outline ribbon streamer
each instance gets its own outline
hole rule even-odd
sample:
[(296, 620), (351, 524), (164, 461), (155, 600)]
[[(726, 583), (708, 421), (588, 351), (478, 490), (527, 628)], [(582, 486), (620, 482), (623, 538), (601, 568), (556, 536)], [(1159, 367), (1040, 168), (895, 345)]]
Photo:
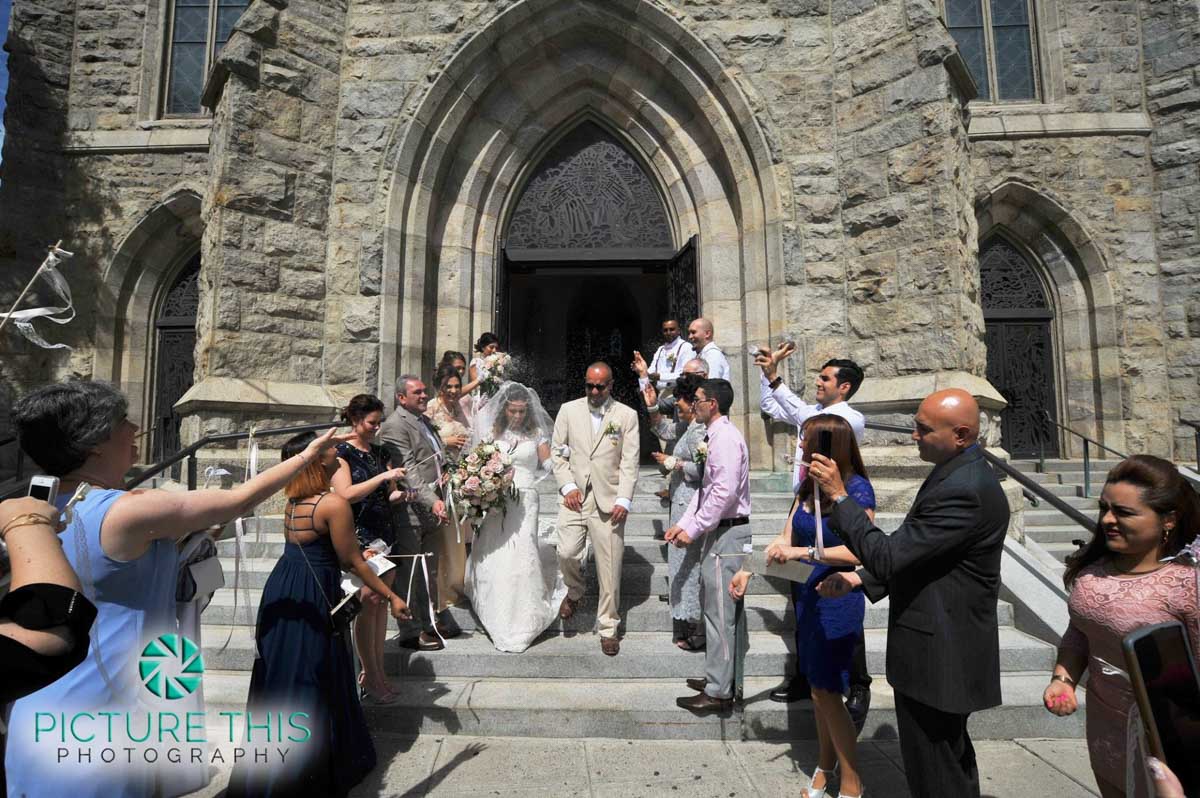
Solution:
[(748, 553), (722, 554), (715, 552), (711, 552), (714, 559), (714, 575), (722, 593), (718, 605), (719, 627), (723, 658), (728, 659), (729, 655), (729, 648), (726, 630), (725, 609), (725, 594), (728, 590), (728, 586), (723, 582), (721, 571), (721, 558), (744, 558), (750, 556)]
[[(409, 555), (389, 555), (389, 559), (420, 559), (423, 576), (426, 586), (426, 591), (428, 603), (429, 615), (435, 633), (444, 646), (446, 642), (445, 639), (437, 628), (436, 615), (432, 598), (432, 593), (427, 562), (427, 558), (433, 556), (432, 551)], [(407, 605), (411, 608), (413, 582), (416, 569), (415, 567), (410, 569), (405, 601)]]
[(825, 551), (823, 535), (823, 524), (820, 500), (819, 486), (815, 478), (813, 481), (813, 496), (815, 528), (815, 556), (818, 561), (823, 560)]
[[(55, 268), (75, 254), (61, 249), (60, 241), (51, 248), (45, 259), (21, 292), (7, 313), (0, 314), (0, 331), (11, 320), (19, 333), (33, 344), (44, 349), (71, 349), (67, 344), (51, 344), (44, 339), (31, 324), (34, 319), (42, 318), (60, 325), (67, 324), (75, 318), (72, 295), (68, 283)], [(17, 307), (28, 294), (39, 277), (43, 278), (50, 289), (63, 305), (33, 308), (18, 311)]]

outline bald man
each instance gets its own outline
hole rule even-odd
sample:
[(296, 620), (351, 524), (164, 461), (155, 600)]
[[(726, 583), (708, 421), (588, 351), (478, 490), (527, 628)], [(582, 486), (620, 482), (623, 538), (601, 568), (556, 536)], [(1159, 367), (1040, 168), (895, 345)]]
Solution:
[(1009, 519), (1008, 502), (977, 441), (979, 434), (979, 408), (972, 395), (956, 389), (933, 393), (923, 401), (915, 417), (914, 437), (922, 459), (934, 464), (901, 526), (890, 536), (882, 532), (847, 494), (834, 462), (816, 454), (810, 471), (834, 505), (830, 524), (862, 564), (862, 570), (828, 577), (817, 590), (825, 597), (839, 596), (853, 589), (862, 590), (873, 603), (890, 595), (886, 669), (887, 681), (893, 686), (902, 755), (909, 789), (914, 796), (979, 796), (980, 790), (974, 750), (967, 729), (969, 714), (1001, 704), (997, 603), (1001, 579), (1001, 555)]
[(715, 331), (711, 321), (704, 318), (699, 318), (691, 322), (688, 328), (688, 338), (698, 358), (705, 360), (708, 366), (708, 378), (730, 380), (730, 366), (724, 353), (714, 342)]

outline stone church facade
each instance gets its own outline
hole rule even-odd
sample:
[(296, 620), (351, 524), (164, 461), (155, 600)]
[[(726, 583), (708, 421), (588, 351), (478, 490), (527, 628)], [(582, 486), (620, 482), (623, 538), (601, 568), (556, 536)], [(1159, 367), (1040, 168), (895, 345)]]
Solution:
[(447, 3), (439, 0), (15, 0), (7, 45), (11, 77), (0, 201), (0, 295), (8, 306), (53, 240), (78, 253), (64, 270), (79, 305), (76, 321), (45, 333), (73, 349), (42, 351), (9, 334), (0, 339), (0, 391), (11, 397), (34, 383), (74, 373), (120, 384), (159, 452), (211, 432), (328, 417), (330, 408), (362, 389), (386, 396), (397, 374), (428, 374), (443, 350), (466, 350), (483, 330), (499, 330), (535, 383), (551, 396), (570, 393), (578, 360), (650, 347), (660, 315), (698, 311), (713, 320), (739, 390), (736, 408), (760, 467), (779, 466), (786, 443), (757, 417), (757, 383), (746, 345), (794, 336), (804, 359), (790, 367), (796, 384), (832, 356), (854, 357), (870, 377), (856, 401), (877, 417), (907, 412), (934, 386), (963, 385), (1005, 418), (989, 434), (1015, 454), (1079, 455), (1078, 445), (1046, 417), (1119, 450), (1194, 459), (1193, 421), (1200, 421), (1200, 10), (1197, 0), (510, 0)]

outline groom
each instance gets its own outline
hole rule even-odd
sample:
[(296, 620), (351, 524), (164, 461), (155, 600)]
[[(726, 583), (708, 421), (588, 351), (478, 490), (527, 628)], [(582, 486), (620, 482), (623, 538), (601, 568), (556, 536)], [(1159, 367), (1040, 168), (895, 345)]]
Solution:
[(558, 615), (565, 620), (573, 615), (586, 587), (582, 572), (586, 537), (591, 538), (600, 590), (597, 617), (602, 650), (608, 657), (619, 654), (619, 609), (624, 527), (631, 505), (637, 474), (640, 440), (637, 414), (633, 409), (610, 398), (614, 378), (609, 365), (594, 362), (586, 371), (586, 397), (563, 404), (557, 416), (553, 434), (554, 472), (563, 500), (558, 519), (559, 537), (558, 556), (568, 591)]

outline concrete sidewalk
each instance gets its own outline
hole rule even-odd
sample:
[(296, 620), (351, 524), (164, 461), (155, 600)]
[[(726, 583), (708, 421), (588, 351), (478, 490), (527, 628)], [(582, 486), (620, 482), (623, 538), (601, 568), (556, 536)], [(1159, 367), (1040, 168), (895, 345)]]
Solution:
[[(797, 796), (816, 762), (816, 743), (698, 742), (596, 739), (570, 740), (425, 735), (415, 739), (376, 735), (379, 766), (351, 794), (353, 798), (381, 796), (433, 796), (445, 798), (487, 795), (505, 798), (587, 796), (591, 798), (686, 795), (690, 798), (763, 797)], [(1083, 740), (976, 741), (983, 795), (995, 798), (1022, 798), (1033, 795), (1061, 798), (1087, 798), (1098, 795)], [(873, 798), (909, 798), (897, 742), (860, 742), (858, 749), (867, 795)], [(224, 774), (200, 795), (220, 795), (228, 776)]]

